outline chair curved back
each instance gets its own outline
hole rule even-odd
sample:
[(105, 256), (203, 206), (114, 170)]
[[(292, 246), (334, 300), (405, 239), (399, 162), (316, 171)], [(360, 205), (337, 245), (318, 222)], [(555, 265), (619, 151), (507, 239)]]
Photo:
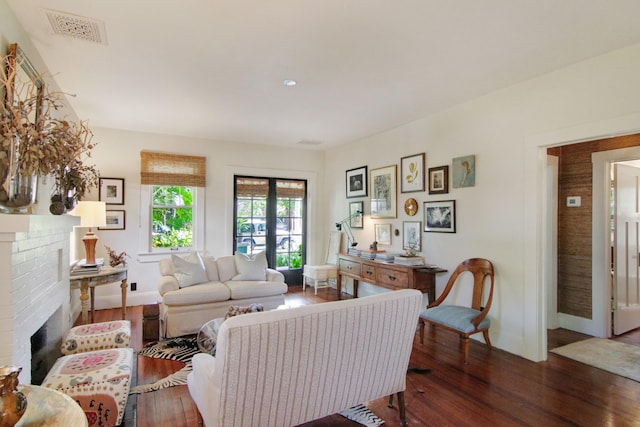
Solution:
[[(494, 286), (494, 269), (493, 265), (489, 260), (481, 258), (471, 258), (460, 263), (449, 279), (448, 283), (440, 296), (431, 304), (429, 304), (428, 308), (434, 307), (442, 304), (458, 281), (458, 277), (462, 274), (468, 272), (473, 275), (473, 292), (470, 307), (476, 310), (481, 311), (482, 315), (475, 318), (473, 322), (476, 326), (486, 315), (491, 305), (492, 301)], [(488, 296), (483, 306), (483, 298), (485, 283), (489, 286)]]

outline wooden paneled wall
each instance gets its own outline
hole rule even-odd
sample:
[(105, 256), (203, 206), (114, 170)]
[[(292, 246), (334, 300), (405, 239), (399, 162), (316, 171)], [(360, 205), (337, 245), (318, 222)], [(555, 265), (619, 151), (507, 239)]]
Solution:
[[(630, 135), (550, 148), (547, 154), (559, 157), (558, 186), (558, 312), (589, 319), (592, 318), (592, 176), (591, 153), (629, 147), (640, 146), (640, 134)], [(567, 207), (566, 199), (571, 196), (581, 196), (581, 207)]]

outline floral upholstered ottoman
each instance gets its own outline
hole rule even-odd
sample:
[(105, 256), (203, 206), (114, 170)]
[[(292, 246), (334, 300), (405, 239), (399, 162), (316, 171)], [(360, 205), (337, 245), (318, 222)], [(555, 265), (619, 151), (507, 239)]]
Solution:
[(131, 332), (131, 328), (130, 321), (126, 320), (113, 321), (83, 325), (71, 328), (63, 340), (61, 346), (61, 351), (63, 355), (67, 355), (91, 351), (115, 348), (125, 348), (129, 347)]
[(44, 380), (42, 385), (56, 390), (69, 396), (81, 406), (87, 416), (89, 427), (116, 426), (120, 424), (123, 418), (129, 392), (132, 372), (133, 352), (132, 348), (117, 348), (74, 354), (61, 357), (55, 363)]

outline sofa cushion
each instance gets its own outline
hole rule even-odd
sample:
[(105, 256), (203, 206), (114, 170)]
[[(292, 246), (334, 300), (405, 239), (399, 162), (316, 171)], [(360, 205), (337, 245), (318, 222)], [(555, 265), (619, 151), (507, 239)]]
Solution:
[(211, 256), (202, 256), (201, 258), (207, 275), (208, 281), (220, 281), (217, 264), (215, 258)]
[(236, 268), (235, 256), (224, 256), (216, 259), (216, 263), (218, 268), (219, 279), (222, 283), (232, 279), (235, 275), (239, 274)]
[(220, 282), (210, 282), (192, 286), (175, 291), (167, 292), (163, 297), (163, 304), (168, 305), (195, 305), (228, 300), (231, 296), (229, 288)]
[(240, 299), (262, 297), (277, 295), (286, 293), (288, 291), (288, 287), (284, 282), (261, 281), (238, 281), (233, 280), (225, 282), (225, 284), (230, 290), (231, 298), (235, 300)]
[(207, 282), (208, 280), (201, 258), (197, 252), (194, 252), (183, 258), (173, 254), (171, 256), (173, 267), (173, 273), (178, 281), (181, 288), (193, 285)]
[(266, 272), (268, 265), (265, 251), (260, 252), (252, 255), (243, 254), (237, 251), (235, 255), (236, 267), (238, 274), (233, 277), (232, 280), (237, 281), (254, 281), (252, 280), (262, 281), (266, 281)]

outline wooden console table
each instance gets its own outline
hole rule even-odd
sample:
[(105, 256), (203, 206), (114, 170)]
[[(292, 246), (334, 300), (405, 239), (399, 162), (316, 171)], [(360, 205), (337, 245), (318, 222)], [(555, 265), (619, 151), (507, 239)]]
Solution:
[(117, 281), (121, 281), (122, 308), (122, 318), (124, 321), (126, 314), (126, 294), (128, 285), (127, 282), (127, 268), (122, 266), (118, 266), (114, 268), (108, 267), (104, 267), (97, 273), (82, 275), (75, 275), (70, 277), (70, 281), (71, 289), (80, 289), (80, 297), (82, 312), (82, 320), (85, 325), (88, 321), (88, 315), (87, 302), (89, 298), (88, 294), (90, 289), (90, 300), (91, 322), (94, 323), (95, 291), (95, 287), (98, 286), (112, 283)]
[(337, 284), (338, 298), (341, 299), (342, 287), (342, 276), (353, 278), (354, 288), (354, 297), (358, 298), (358, 282), (363, 281), (378, 286), (394, 290), (409, 288), (417, 289), (428, 294), (429, 303), (436, 300), (435, 278), (436, 274), (448, 271), (438, 267), (410, 266), (381, 261), (371, 260), (356, 256), (352, 256), (344, 253), (338, 253), (339, 262)]

